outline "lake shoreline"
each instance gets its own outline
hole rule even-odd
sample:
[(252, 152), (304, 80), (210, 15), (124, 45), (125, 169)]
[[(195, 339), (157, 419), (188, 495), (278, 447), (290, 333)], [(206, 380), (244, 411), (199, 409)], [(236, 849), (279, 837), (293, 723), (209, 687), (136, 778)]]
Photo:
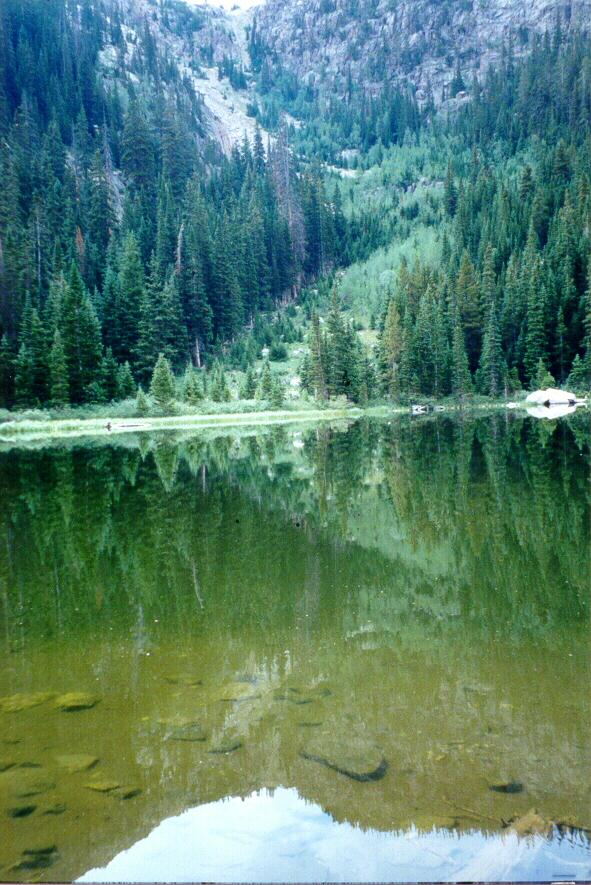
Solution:
[[(230, 427), (279, 425), (299, 423), (303, 424), (348, 419), (356, 420), (363, 417), (382, 418), (413, 414), (409, 406), (380, 405), (363, 408), (357, 406), (317, 409), (235, 412), (162, 416), (128, 417), (58, 418), (16, 420), (0, 424), (0, 442), (28, 441), (34, 439), (110, 436), (131, 433), (155, 432), (165, 430), (181, 430), (223, 428)], [(488, 410), (506, 409), (506, 402), (499, 400), (482, 403), (470, 403), (462, 405), (447, 403), (435, 414), (452, 414)], [(433, 411), (417, 413), (415, 417), (433, 415)], [(525, 405), (524, 401), (511, 411), (520, 411)]]

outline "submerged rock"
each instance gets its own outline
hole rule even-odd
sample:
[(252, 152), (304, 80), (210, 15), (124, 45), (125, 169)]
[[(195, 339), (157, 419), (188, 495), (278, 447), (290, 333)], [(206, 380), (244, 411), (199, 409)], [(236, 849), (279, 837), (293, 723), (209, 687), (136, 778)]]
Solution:
[(91, 781), (84, 784), (84, 787), (95, 792), (104, 793), (109, 793), (120, 787), (119, 781), (105, 779), (100, 781)]
[(290, 692), (286, 693), (280, 692), (275, 692), (272, 698), (276, 701), (284, 701), (298, 706), (312, 703), (315, 699), (309, 696), (305, 696), (298, 693), (296, 694)]
[(30, 871), (46, 869), (50, 867), (54, 862), (57, 854), (57, 847), (50, 844), (26, 849), (22, 853), (22, 859), (11, 868), (16, 871)]
[(98, 764), (99, 760), (98, 757), (88, 754), (68, 754), (55, 757), (58, 766), (65, 769), (69, 773), (75, 773), (89, 770)]
[(33, 804), (23, 804), (21, 805), (13, 806), (7, 810), (7, 815), (10, 817), (15, 819), (27, 817), (29, 816), (36, 810), (37, 806)]
[(49, 806), (43, 810), (43, 814), (48, 815), (61, 815), (67, 810), (67, 806), (63, 803), (56, 803)]
[(512, 819), (509, 829), (522, 837), (536, 835), (541, 835), (548, 838), (552, 833), (554, 826), (552, 822), (545, 819), (534, 809), (530, 809), (525, 815)]
[(224, 684), (214, 697), (221, 702), (252, 701), (261, 697), (260, 692), (259, 693), (251, 682), (235, 681), (236, 682)]
[(214, 754), (226, 755), (235, 752), (243, 746), (242, 741), (238, 740), (221, 740), (221, 741), (211, 746), (208, 752)]
[(119, 799), (124, 800), (128, 800), (136, 797), (142, 793), (141, 788), (137, 787), (127, 786), (123, 786), (117, 788), (112, 791), (111, 795), (115, 796)]
[(48, 843), (44, 844), (41, 844), (38, 846), (26, 848), (22, 853), (27, 856), (33, 856), (46, 855), (54, 853), (57, 851), (57, 846), (52, 843)]
[(300, 755), (304, 758), (322, 765), (356, 781), (363, 782), (379, 780), (385, 776), (388, 768), (388, 764), (380, 749), (363, 738), (352, 736), (348, 738), (330, 733), (326, 733), (317, 736), (300, 751)]
[(93, 708), (101, 699), (92, 694), (84, 692), (70, 692), (59, 696), (55, 700), (55, 704), (56, 708), (63, 712), (75, 712)]
[(201, 742), (206, 740), (207, 736), (201, 724), (193, 722), (178, 725), (171, 728), (167, 735), (167, 740), (193, 742)]
[(500, 782), (489, 785), (489, 790), (500, 793), (509, 794), (515, 794), (520, 793), (525, 789), (522, 783), (514, 781), (508, 781), (506, 782)]
[(169, 675), (165, 677), (165, 681), (170, 684), (188, 687), (194, 687), (201, 686), (203, 683), (201, 679), (194, 675), (188, 674)]
[(55, 783), (50, 781), (40, 781), (23, 782), (14, 789), (14, 795), (18, 798), (25, 798), (38, 796), (55, 789)]
[(328, 687), (324, 686), (305, 687), (303, 688), (293, 686), (289, 686), (284, 690), (277, 690), (272, 694), (275, 701), (286, 701), (295, 705), (306, 705), (325, 698), (331, 696), (332, 692)]
[(47, 702), (55, 697), (55, 692), (35, 692), (31, 693), (23, 693), (5, 697), (0, 700), (0, 709), (6, 713), (15, 713), (24, 711), (35, 707)]

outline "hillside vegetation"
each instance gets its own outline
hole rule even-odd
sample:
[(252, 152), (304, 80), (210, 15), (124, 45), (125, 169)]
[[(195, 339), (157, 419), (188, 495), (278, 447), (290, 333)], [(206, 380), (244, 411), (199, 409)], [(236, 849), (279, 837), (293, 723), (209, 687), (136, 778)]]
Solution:
[[(477, 80), (459, 55), (445, 93), (430, 99), (413, 80), (414, 63), (422, 71), (432, 49), (426, 44), (405, 75), (391, 76), (391, 59), (375, 60), (372, 77), (327, 103), (332, 74), (317, 69), (313, 86), (293, 77), (261, 34), (264, 13), (247, 32), (250, 61), (233, 32), (201, 8), (193, 10), (173, 0), (142, 2), (6, 0), (0, 15), (0, 409), (92, 406), (137, 397), (137, 412), (166, 411), (174, 400), (223, 402), (240, 397), (280, 408), (289, 397), (403, 400), (413, 395), (469, 397), (474, 392), (494, 397), (543, 384), (567, 384), (580, 392), (591, 388), (591, 42), (575, 20), (544, 35), (523, 34), (518, 53), (508, 43)], [(216, 80), (245, 95), (253, 121), (249, 136), (229, 149), (217, 137), (198, 79), (217, 64)]]

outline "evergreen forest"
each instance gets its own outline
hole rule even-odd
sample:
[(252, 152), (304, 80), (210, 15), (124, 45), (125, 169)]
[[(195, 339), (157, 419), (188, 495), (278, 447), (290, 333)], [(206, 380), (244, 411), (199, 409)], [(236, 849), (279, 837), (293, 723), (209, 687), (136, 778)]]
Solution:
[[(166, 45), (158, 45), (148, 24), (135, 31), (132, 50), (119, 6), (109, 0), (2, 0), (0, 18), (0, 410), (60, 409), (130, 401), (135, 414), (169, 410), (178, 399), (197, 409), (202, 401), (258, 400), (270, 408), (281, 408), (290, 397), (290, 373), (301, 383), (303, 397), (319, 402), (342, 396), (356, 403), (426, 397), (514, 396), (521, 390), (562, 384), (582, 393), (591, 388), (591, 41), (588, 35), (559, 27), (545, 37), (532, 36), (528, 52), (517, 59), (508, 45), (500, 64), (480, 82), (464, 83), (459, 67), (454, 90), (468, 96), (453, 113), (438, 113), (430, 100), (420, 104), (411, 90), (387, 87), (369, 100), (360, 84), (350, 83), (345, 101), (333, 101), (269, 65), (255, 34), (250, 34), (251, 77), (258, 97), (255, 132), (225, 152), (207, 133), (201, 95)], [(386, 285), (368, 294), (346, 283), (395, 250)], [(168, 0), (161, 5), (179, 32), (199, 28), (199, 14)], [(218, 72), (238, 89), (245, 88), (245, 74), (228, 61)], [(367, 199), (366, 182), (380, 179), (379, 198)]]

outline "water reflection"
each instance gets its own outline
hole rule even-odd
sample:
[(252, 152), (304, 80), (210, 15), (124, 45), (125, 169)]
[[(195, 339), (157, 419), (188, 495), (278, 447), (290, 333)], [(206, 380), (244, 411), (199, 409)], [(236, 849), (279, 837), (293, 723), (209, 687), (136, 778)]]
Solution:
[(303, 800), (294, 789), (279, 788), (274, 791), (258, 791), (244, 798), (230, 798), (187, 810), (183, 814), (163, 821), (145, 838), (115, 857), (105, 868), (89, 870), (78, 882), (191, 882), (195, 881), (226, 882), (323, 882), (544, 881), (552, 879), (585, 880), (591, 872), (589, 851), (585, 841), (574, 839), (557, 843), (538, 834), (522, 840), (514, 833), (486, 836), (476, 831), (460, 835), (435, 826), (426, 834), (411, 828), (405, 832), (385, 833), (338, 822), (316, 805)]
[[(137, 842), (131, 856), (152, 850), (142, 839), (169, 818), (198, 819), (219, 800), (275, 789), (248, 801), (286, 810), (303, 827), (302, 862), (319, 863), (309, 846), (349, 830), (356, 862), (367, 869), (367, 838), (398, 852), (420, 844), (436, 863), (426, 878), (463, 875), (471, 858), (495, 852), (509, 863), (543, 857), (570, 864), (572, 840), (586, 843), (591, 825), (589, 782), (589, 447), (586, 421), (548, 425), (505, 415), (483, 420), (378, 423), (310, 430), (295, 436), (283, 427), (256, 435), (138, 437), (100, 446), (75, 446), (0, 453), (0, 826), (0, 874), (7, 880), (71, 880), (90, 868), (108, 868), (113, 857)], [(222, 821), (222, 836), (232, 841), (233, 825)], [(249, 806), (235, 798), (215, 810)], [(247, 880), (247, 866), (225, 878)], [(560, 827), (547, 842), (533, 836)], [(283, 843), (274, 829), (267, 850)], [(522, 822), (534, 807), (538, 813), (532, 826)], [(63, 694), (77, 695), (65, 712)]]

